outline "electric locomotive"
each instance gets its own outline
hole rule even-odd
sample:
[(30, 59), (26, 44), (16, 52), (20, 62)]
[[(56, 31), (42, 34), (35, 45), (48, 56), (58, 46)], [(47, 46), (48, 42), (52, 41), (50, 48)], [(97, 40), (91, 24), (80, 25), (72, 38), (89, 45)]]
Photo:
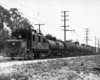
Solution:
[(16, 30), (12, 32), (12, 39), (8, 40), (6, 40), (4, 49), (5, 53), (4, 51), (4, 57), (11, 57), (11, 59), (27, 59), (38, 58), (42, 58), (46, 56), (46, 52), (47, 54), (49, 51), (48, 44), (46, 44), (46, 41), (43, 35), (41, 34), (36, 33), (36, 31), (31, 29), (16, 29)]

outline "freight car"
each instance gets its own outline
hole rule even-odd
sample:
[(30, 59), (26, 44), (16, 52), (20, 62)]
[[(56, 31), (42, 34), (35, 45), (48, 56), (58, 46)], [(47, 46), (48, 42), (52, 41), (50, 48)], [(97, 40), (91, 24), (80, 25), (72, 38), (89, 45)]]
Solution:
[(18, 29), (12, 32), (12, 39), (8, 40), (5, 41), (5, 45), (3, 50), (4, 52), (3, 51), (3, 56), (7, 57), (11, 57), (11, 59), (30, 59), (39, 58), (37, 59), (42, 58), (50, 58), (61, 57), (76, 56), (86, 55), (93, 54), (93, 52), (94, 48), (89, 46), (84, 46), (77, 44), (68, 42), (58, 41), (57, 40), (55, 41), (47, 39), (41, 34), (36, 32), (34, 29), (30, 29), (30, 28), (28, 29)]

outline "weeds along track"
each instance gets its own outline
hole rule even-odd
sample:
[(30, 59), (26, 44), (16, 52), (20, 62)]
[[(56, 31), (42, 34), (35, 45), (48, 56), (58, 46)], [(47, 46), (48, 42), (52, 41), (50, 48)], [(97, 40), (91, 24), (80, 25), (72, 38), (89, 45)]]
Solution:
[[(98, 74), (100, 73), (96, 72), (90, 68), (96, 67), (97, 64), (94, 61), (94, 56), (81, 56), (79, 57), (74, 57), (62, 58), (50, 59), (34, 60), (21, 61), (5, 62), (0, 63), (0, 80), (2, 79), (3, 80), (12, 80), (12, 77), (15, 80), (19, 80), (19, 78), (21, 78), (20, 80), (22, 80), (23, 77), (23, 80), (28, 80), (28, 79), (25, 78), (30, 78), (29, 80), (77, 80), (73, 78), (75, 77), (78, 78), (84, 78), (85, 76), (93, 73), (96, 74), (96, 73)], [(90, 80), (98, 80), (94, 78), (92, 79)], [(80, 79), (78, 80), (82, 80), (84, 79)], [(74, 79), (69, 79), (72, 78)], [(86, 80), (85, 78), (84, 80)], [(44, 79), (45, 78), (47, 79)], [(66, 79), (63, 79), (64, 78)]]

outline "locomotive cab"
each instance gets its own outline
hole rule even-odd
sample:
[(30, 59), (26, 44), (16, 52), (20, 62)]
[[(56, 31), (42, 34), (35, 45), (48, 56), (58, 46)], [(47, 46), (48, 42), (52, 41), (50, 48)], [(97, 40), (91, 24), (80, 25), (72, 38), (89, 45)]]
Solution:
[(46, 40), (44, 36), (40, 34), (36, 33), (32, 33), (32, 47), (34, 50), (35, 51), (41, 51), (46, 52), (48, 49), (48, 45)]
[(27, 49), (30, 49), (31, 47), (31, 35), (32, 35), (30, 30), (24, 29), (17, 29), (16, 31), (12, 32), (12, 39), (15, 39), (22, 40), (26, 41), (27, 44), (26, 45)]
[(25, 52), (26, 54), (29, 48), (30, 50), (31, 46), (31, 32), (29, 30), (25, 29), (18, 29), (12, 32), (12, 39), (8, 40), (5, 41), (5, 45), (4, 49), (5, 53), (4, 51), (4, 56), (9, 57), (11, 57), (16, 58), (14, 57), (19, 58), (23, 58), (25, 56)]
[(34, 56), (39, 57), (44, 56), (44, 53), (46, 55), (49, 51), (48, 45), (45, 38), (42, 34), (36, 33), (33, 29), (33, 31), (30, 29), (17, 29), (17, 30), (12, 32), (12, 39), (10, 40), (6, 40), (5, 47), (6, 51), (5, 49), (6, 53), (5, 51), (5, 56), (12, 57), (16, 58), (15, 57), (21, 58), (19, 57), (26, 59), (24, 58), (31, 59), (36, 57)]
[(49, 51), (49, 47), (47, 41), (43, 35), (39, 33), (36, 33), (32, 32), (32, 48), (35, 58), (45, 58), (49, 55), (47, 54)]

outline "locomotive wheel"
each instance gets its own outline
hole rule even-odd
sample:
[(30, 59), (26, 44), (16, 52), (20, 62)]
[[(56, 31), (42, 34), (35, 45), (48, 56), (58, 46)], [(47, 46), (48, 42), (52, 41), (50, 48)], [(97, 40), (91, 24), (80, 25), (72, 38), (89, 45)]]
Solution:
[(14, 60), (14, 57), (11, 57), (11, 60)]
[(25, 57), (22, 59), (27, 60), (29, 59), (27, 55), (27, 53), (23, 53), (22, 57)]
[(50, 58), (54, 58), (54, 53), (52, 52), (50, 52), (48, 56)]
[(35, 59), (33, 58), (35, 57), (33, 52), (28, 53), (30, 54), (29, 58), (31, 59)]

